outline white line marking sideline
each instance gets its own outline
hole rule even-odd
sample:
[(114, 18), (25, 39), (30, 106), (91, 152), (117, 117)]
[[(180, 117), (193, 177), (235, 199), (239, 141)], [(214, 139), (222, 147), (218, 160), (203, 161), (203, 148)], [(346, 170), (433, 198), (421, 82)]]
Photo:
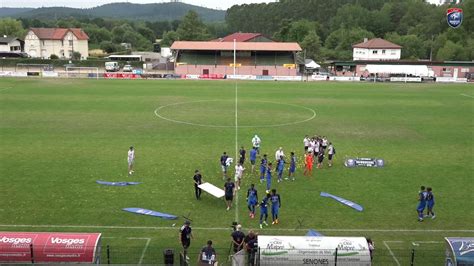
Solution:
[(400, 266), (401, 265), (397, 258), (396, 257), (387, 243), (401, 243), (404, 241), (383, 241), (384, 244), (392, 257), (398, 266)]
[(469, 95), (465, 94), (459, 94), (462, 96), (473, 98), (474, 98), (474, 96)]
[(141, 265), (147, 249), (151, 241), (151, 238), (138, 238), (130, 237), (126, 239), (133, 239), (146, 240), (146, 243), (141, 255), (140, 259), (138, 264)]
[[(235, 164), (237, 164), (237, 160), (239, 159), (238, 140), (238, 89), (237, 80), (235, 83)], [(239, 191), (240, 187), (236, 187), (239, 189), (236, 191), (235, 210), (235, 221), (238, 222), (239, 220), (239, 213), (238, 215), (239, 207)]]
[(0, 89), (0, 91), (4, 91), (10, 89), (11, 89), (11, 87), (8, 87)]
[[(167, 227), (129, 226), (118, 226), (96, 225), (16, 225), (0, 224), (0, 227), (11, 228), (93, 228), (114, 229), (147, 230), (176, 230), (176, 228), (171, 226)], [(332, 232), (461, 232), (474, 233), (474, 229), (338, 229), (334, 228), (326, 229), (320, 229), (316, 228), (315, 230), (321, 231)], [(198, 230), (217, 230), (228, 231), (232, 229), (229, 227), (193, 227), (193, 229)], [(285, 229), (283, 228), (266, 228), (265, 231), (307, 231), (311, 228), (290, 229), (292, 228)]]

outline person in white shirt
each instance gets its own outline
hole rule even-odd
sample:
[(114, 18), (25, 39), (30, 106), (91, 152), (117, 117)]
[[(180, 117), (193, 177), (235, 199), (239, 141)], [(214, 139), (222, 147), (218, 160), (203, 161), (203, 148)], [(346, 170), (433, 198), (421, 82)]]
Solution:
[(259, 154), (259, 150), (261, 142), (261, 139), (257, 136), (259, 135), (255, 135), (252, 139), (251, 141), (252, 141), (253, 148), (257, 150), (257, 154)]
[(322, 138), (321, 145), (324, 150), (326, 150), (326, 149), (328, 145), (328, 141), (326, 137), (324, 135)]
[(235, 181), (237, 186), (237, 190), (240, 190), (240, 186), (242, 177), (243, 176), (243, 172), (245, 169), (242, 165), (241, 163), (237, 163), (235, 167)]
[(280, 160), (281, 157), (284, 157), (284, 153), (282, 147), (278, 147), (280, 148), (276, 151), (275, 155), (275, 159), (276, 161)]
[(331, 142), (329, 142), (328, 151), (328, 164), (330, 168), (332, 165), (333, 156), (335, 155), (335, 151), (334, 147)]
[(304, 145), (304, 150), (306, 154), (310, 145), (310, 141), (311, 141), (308, 135), (306, 135), (303, 141)]
[(128, 160), (128, 175), (132, 175), (134, 172), (133, 168), (134, 164), (135, 156), (135, 151), (133, 146), (130, 146), (128, 153), (127, 162)]

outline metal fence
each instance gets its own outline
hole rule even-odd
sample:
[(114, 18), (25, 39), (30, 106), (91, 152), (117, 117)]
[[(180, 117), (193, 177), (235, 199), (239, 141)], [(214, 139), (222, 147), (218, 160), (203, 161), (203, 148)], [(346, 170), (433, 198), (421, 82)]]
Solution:
[[(231, 248), (215, 248), (217, 257), (217, 265), (247, 266), (282, 265), (383, 265), (445, 265), (446, 258), (444, 250), (440, 247), (436, 248), (426, 246), (425, 248), (388, 248), (383, 246), (373, 251), (373, 259), (371, 259), (367, 252), (354, 252), (334, 250), (300, 250), (296, 249), (284, 250), (279, 250), (273, 254), (269, 253), (265, 254), (265, 250), (255, 250), (250, 252), (243, 250), (235, 254)], [(149, 246), (146, 241), (144, 245), (130, 246), (124, 246), (103, 244), (100, 250), (100, 264), (165, 265), (214, 265), (214, 263), (204, 262), (200, 261), (201, 255), (201, 247), (191, 247), (185, 252), (180, 248), (171, 248), (155, 246)], [(41, 258), (36, 255), (27, 260), (34, 264), (41, 264)], [(35, 248), (31, 246), (31, 254), (35, 254)]]

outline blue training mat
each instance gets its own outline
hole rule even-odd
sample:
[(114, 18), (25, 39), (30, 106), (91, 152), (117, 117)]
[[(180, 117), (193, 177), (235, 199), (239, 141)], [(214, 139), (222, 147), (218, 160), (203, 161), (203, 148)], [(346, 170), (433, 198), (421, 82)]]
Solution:
[(324, 235), (317, 231), (312, 229), (309, 229), (307, 233), (306, 232), (306, 236), (312, 236), (317, 237), (324, 236)]
[(324, 192), (321, 192), (319, 196), (332, 198), (339, 202), (356, 210), (360, 212), (361, 212), (365, 209), (360, 205), (358, 204), (340, 197)]
[(125, 181), (117, 182), (111, 182), (98, 180), (95, 182), (102, 185), (115, 186), (123, 186), (134, 185), (141, 184), (141, 182), (129, 182)]
[(178, 218), (177, 216), (169, 214), (158, 212), (151, 210), (139, 208), (124, 208), (123, 211), (125, 211), (137, 214), (146, 215), (167, 219), (173, 220)]

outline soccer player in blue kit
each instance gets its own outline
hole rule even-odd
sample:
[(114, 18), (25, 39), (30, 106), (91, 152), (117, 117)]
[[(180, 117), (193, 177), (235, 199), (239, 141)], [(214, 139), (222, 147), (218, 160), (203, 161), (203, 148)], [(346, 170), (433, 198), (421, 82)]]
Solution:
[(278, 179), (278, 183), (282, 181), (282, 177), (285, 163), (285, 161), (283, 157), (284, 156), (280, 156), (280, 160), (279, 158), (277, 166)]
[(435, 205), (434, 196), (432, 192), (432, 188), (431, 187), (427, 187), (426, 201), (427, 203), (427, 215), (428, 217), (431, 216), (431, 219), (435, 219), (436, 216), (435, 215), (433, 211), (434, 203)]
[(251, 184), (251, 187), (248, 189), (247, 194), (247, 200), (249, 212), (249, 217), (253, 219), (255, 216), (255, 206), (257, 205), (258, 201), (258, 194), (254, 184)]
[(295, 152), (291, 152), (290, 163), (290, 165), (288, 173), (288, 179), (292, 178), (291, 179), (293, 182), (295, 179), (294, 175), (296, 168), (296, 157), (294, 153)]
[(272, 193), (270, 199), (272, 206), (272, 224), (278, 224), (279, 222), (278, 217), (279, 211), (280, 206), (281, 208), (281, 202), (280, 195), (276, 193), (276, 189), (272, 189)]
[(268, 165), (266, 171), (266, 193), (270, 193), (270, 191), (272, 179), (271, 173), (272, 169), (272, 163), (268, 163)]
[(251, 172), (253, 175), (255, 166), (257, 155), (257, 150), (254, 148), (253, 147), (250, 151), (250, 157), (251, 167), (252, 165), (251, 170)]
[(268, 218), (268, 202), (270, 198), (270, 194), (267, 194), (260, 203), (259, 205), (260, 207), (260, 228), (263, 228), (263, 224), (266, 224), (264, 225), (268, 226), (268, 223), (266, 222)]
[(417, 207), (418, 217), (418, 221), (421, 222), (423, 221), (423, 214), (424, 210), (426, 207), (426, 199), (427, 193), (424, 186), (421, 186), (420, 190), (418, 194), (418, 200), (419, 202)]
[(267, 167), (268, 159), (267, 161), (267, 156), (268, 155), (264, 154), (262, 160), (261, 158), (260, 171), (260, 182), (263, 183)]

